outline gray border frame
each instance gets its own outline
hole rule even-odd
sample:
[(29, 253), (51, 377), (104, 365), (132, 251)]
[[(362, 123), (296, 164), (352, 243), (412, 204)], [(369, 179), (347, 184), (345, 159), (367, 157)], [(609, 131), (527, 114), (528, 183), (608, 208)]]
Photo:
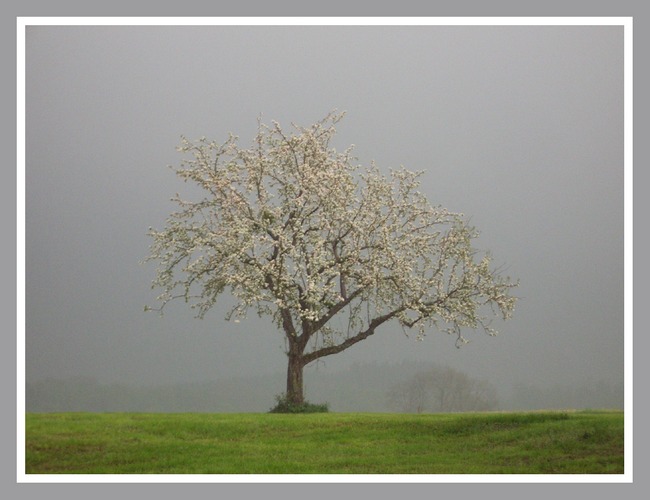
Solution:
[[(12, 235), (2, 247), (2, 281), (0, 306), (7, 326), (2, 340), (0, 385), (3, 397), (10, 401), (2, 415), (0, 442), (2, 450), (1, 484), (3, 495), (12, 499), (50, 496), (82, 499), (90, 494), (95, 498), (107, 498), (124, 494), (177, 495), (182, 487), (191, 488), (192, 493), (234, 493), (248, 499), (249, 494), (274, 497), (279, 494), (309, 494), (311, 498), (328, 497), (343, 488), (350, 494), (396, 493), (416, 491), (470, 495), (496, 494), (516, 498), (522, 495), (545, 497), (561, 489), (570, 494), (618, 495), (627, 498), (638, 498), (646, 480), (640, 473), (645, 469), (644, 451), (639, 444), (648, 442), (648, 431), (641, 424), (647, 415), (647, 402), (638, 383), (635, 393), (635, 410), (637, 425), (635, 429), (635, 480), (633, 485), (527, 483), (523, 484), (328, 484), (150, 484), (16, 484), (16, 358), (16, 252), (16, 17), (21, 16), (321, 16), (612, 16), (634, 17), (635, 68), (634, 76), (636, 89), (649, 88), (646, 49), (648, 45), (646, 6), (642, 0), (596, 1), (551, 1), (536, 3), (507, 0), (487, 2), (481, 1), (451, 1), (426, 4), (421, 1), (377, 2), (367, 5), (341, 1), (313, 4), (298, 0), (287, 0), (271, 2), (245, 1), (226, 3), (187, 0), (181, 4), (169, 2), (135, 2), (116, 1), (97, 4), (76, 0), (54, 2), (10, 0), (2, 4), (2, 61), (12, 69), (2, 73), (2, 132), (0, 136), (4, 151), (10, 151), (6, 176), (0, 186), (0, 215), (3, 231)], [(643, 139), (648, 136), (647, 118), (648, 96), (638, 91), (635, 97), (634, 137)], [(644, 286), (648, 265), (638, 258), (636, 269), (635, 305), (646, 304), (647, 291)], [(641, 215), (646, 212), (647, 197), (640, 196), (647, 180), (647, 172), (637, 167), (634, 210)], [(638, 353), (647, 352), (648, 337), (636, 337), (635, 376), (639, 382), (644, 380), (648, 369)], [(636, 153), (637, 165), (644, 165), (648, 152), (647, 140), (637, 142)], [(645, 255), (648, 245), (647, 236), (639, 230), (636, 241), (637, 255)]]

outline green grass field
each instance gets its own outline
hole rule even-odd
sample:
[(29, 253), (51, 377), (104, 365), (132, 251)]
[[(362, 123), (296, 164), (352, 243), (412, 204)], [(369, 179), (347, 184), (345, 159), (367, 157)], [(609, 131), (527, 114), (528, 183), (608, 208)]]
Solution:
[(389, 474), (622, 474), (624, 470), (624, 450), (623, 413), (616, 411), (490, 413), (413, 415), (395, 414), (315, 414), (293, 415), (267, 414), (92, 414), (88, 413), (28, 414), (25, 423), (26, 445), (26, 473), (31, 474)]

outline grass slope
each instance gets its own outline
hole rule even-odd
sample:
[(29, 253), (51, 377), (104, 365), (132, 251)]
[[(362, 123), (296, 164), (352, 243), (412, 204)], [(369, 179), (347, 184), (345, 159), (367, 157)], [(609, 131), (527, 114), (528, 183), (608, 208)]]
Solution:
[(296, 415), (260, 414), (93, 414), (86, 413), (26, 414), (26, 472), (34, 474), (66, 473), (71, 474), (365, 474), (519, 474), (578, 474), (623, 473), (623, 412), (549, 412), (410, 415), (398, 414), (318, 414)]

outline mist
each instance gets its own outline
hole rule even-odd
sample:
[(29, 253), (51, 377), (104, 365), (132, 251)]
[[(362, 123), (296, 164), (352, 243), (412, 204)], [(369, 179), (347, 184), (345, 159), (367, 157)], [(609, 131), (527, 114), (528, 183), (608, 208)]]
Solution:
[[(26, 37), (25, 379), (28, 410), (39, 411), (265, 411), (283, 389), (286, 361), (283, 336), (268, 319), (253, 317), (236, 324), (223, 319), (233, 301), (227, 296), (201, 321), (182, 303), (170, 303), (162, 317), (143, 308), (155, 304), (154, 265), (140, 263), (149, 253), (148, 227), (161, 227), (174, 207), (169, 198), (189, 190), (168, 167), (181, 161), (175, 150), (182, 136), (225, 141), (231, 131), (247, 146), (257, 131), (257, 118), (307, 126), (335, 109), (348, 112), (337, 128), (337, 149), (353, 143), (361, 164), (374, 160), (382, 171), (401, 166), (423, 172), (421, 190), (432, 203), (463, 214), (482, 232), (477, 244), (521, 284), (515, 293), (520, 298), (512, 321), (495, 325), (500, 333), (495, 339), (480, 332), (464, 332), (470, 343), (457, 350), (453, 338), (432, 329), (421, 343), (392, 323), (358, 345), (306, 369), (308, 400), (329, 402), (335, 411), (389, 411), (384, 400), (387, 377), (398, 382), (416, 367), (433, 364), (449, 366), (496, 386), (502, 409), (557, 407), (621, 407), (624, 365), (623, 280), (623, 28), (619, 26), (231, 26), (174, 27), (112, 26), (29, 26)], [(103, 403), (88, 395), (104, 395)]]

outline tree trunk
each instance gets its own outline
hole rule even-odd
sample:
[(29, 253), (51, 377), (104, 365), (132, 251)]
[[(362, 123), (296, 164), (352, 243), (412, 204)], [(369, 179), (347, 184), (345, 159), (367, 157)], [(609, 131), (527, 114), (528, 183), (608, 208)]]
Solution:
[(304, 403), (303, 372), (304, 365), (302, 353), (293, 353), (289, 352), (289, 357), (287, 375), (287, 380), (286, 397), (288, 401), (294, 404), (300, 405)]

